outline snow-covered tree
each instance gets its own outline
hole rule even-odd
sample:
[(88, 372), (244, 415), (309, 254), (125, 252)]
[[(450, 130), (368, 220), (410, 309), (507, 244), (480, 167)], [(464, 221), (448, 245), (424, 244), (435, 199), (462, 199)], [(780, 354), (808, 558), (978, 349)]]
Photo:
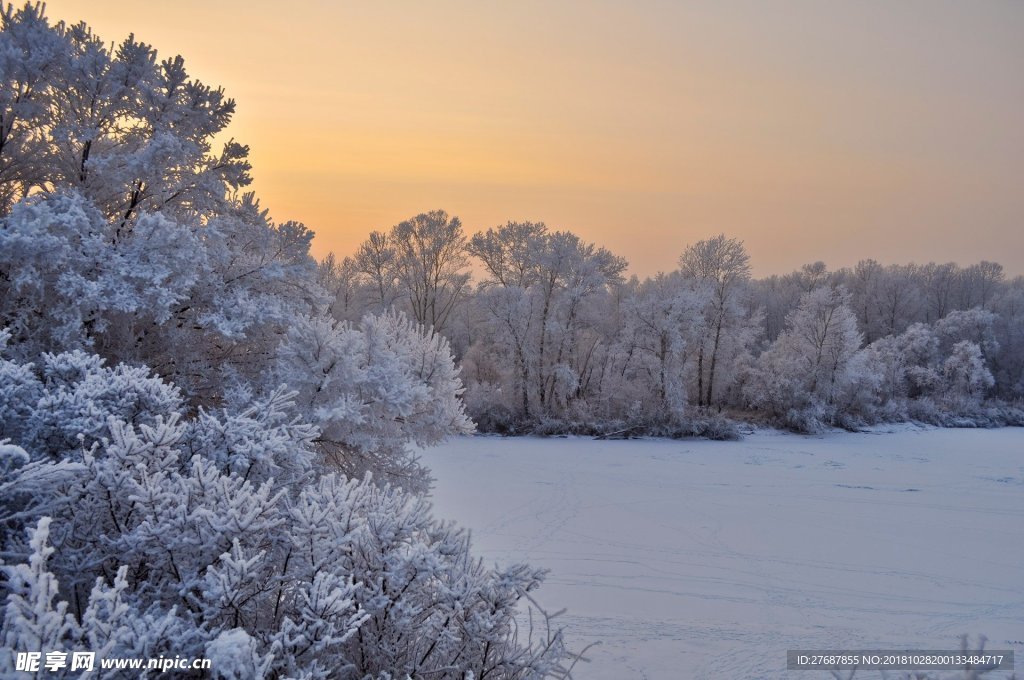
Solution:
[(391, 233), (391, 243), (395, 253), (395, 269), (399, 285), (407, 297), (413, 320), (425, 327), (442, 333), (454, 307), (462, 298), (467, 289), (469, 274), (465, 271), (469, 262), (465, 252), (466, 240), (459, 217), (449, 217), (445, 211), (438, 210), (418, 215), (395, 226)]
[(374, 231), (360, 246), (353, 258), (353, 267), (359, 275), (365, 291), (365, 297), (373, 303), (368, 304), (368, 309), (377, 313), (383, 313), (389, 310), (399, 302), (401, 295), (398, 283), (398, 254), (389, 233)]
[(863, 352), (869, 369), (878, 376), (879, 397), (882, 402), (893, 404), (902, 400), (932, 393), (938, 386), (938, 374), (933, 370), (939, 355), (938, 339), (930, 326), (918, 323), (913, 325), (898, 336), (886, 336), (870, 344)]
[(853, 311), (849, 307), (849, 295), (844, 288), (825, 286), (813, 290), (803, 296), (799, 305), (787, 318), (787, 328), (759, 358), (744, 389), (748, 402), (756, 408), (763, 408), (790, 425), (805, 430), (814, 430), (822, 424), (834, 421), (837, 403), (843, 391), (855, 380), (858, 363), (854, 360), (861, 343), (861, 337)]
[(695, 349), (701, 338), (699, 334), (709, 293), (708, 289), (689, 286), (679, 275), (660, 275), (642, 282), (633, 281), (625, 287), (630, 291), (621, 302), (623, 320), (617, 343), (614, 347), (604, 392), (608, 393), (621, 412), (631, 409), (650, 419), (678, 423), (683, 416), (687, 405), (688, 372), (694, 361)]
[(994, 383), (992, 375), (986, 366), (980, 346), (970, 341), (964, 340), (955, 344), (950, 354), (942, 364), (946, 399), (962, 408), (979, 404)]
[(40, 5), (27, 4), (17, 9), (8, 4), (0, 8), (0, 120), (0, 214), (6, 214), (15, 203), (46, 184), (51, 150), (50, 141), (45, 133), (49, 107), (50, 84), (67, 67), (69, 44), (62, 31), (54, 30), (49, 24)]
[[(301, 390), (308, 375), (279, 376), (280, 354), (299, 343), (294, 329), (329, 324), (331, 299), (320, 283), (328, 280), (308, 253), (312, 233), (296, 222), (274, 223), (252, 194), (237, 195), (234, 190), (247, 183), (244, 147), (228, 160), (211, 156), (211, 141), (228, 123), (235, 104), (220, 93), (188, 78), (180, 58), (158, 62), (152, 49), (130, 38), (113, 51), (84, 27), (50, 26), (35, 8), (5, 12), (5, 40), (16, 42), (25, 60), (38, 45), (62, 52), (38, 75), (22, 74), (34, 84), (22, 86), (51, 109), (37, 132), (51, 151), (44, 159), (53, 166), (32, 195), (0, 216), (0, 326), (11, 329), (12, 351), (24, 360), (36, 360), (45, 353), (79, 349), (97, 353), (111, 363), (144, 363), (179, 385), (190, 405), (217, 408), (235, 391), (267, 400), (283, 382), (294, 379)], [(349, 472), (374, 471), (383, 479), (408, 442), (431, 442), (467, 427), (464, 416), (451, 410), (459, 389), (445, 345), (433, 345), (428, 331), (393, 321), (368, 323), (352, 333), (353, 341), (389, 349), (372, 352), (374, 390), (387, 398), (370, 400), (376, 416), (345, 422), (344, 455)], [(429, 278), (429, 293), (420, 306), (447, 315), (449, 286), (465, 284), (460, 263), (461, 229), (458, 222), (431, 213), (396, 227), (397, 277), (411, 286)], [(429, 354), (448, 367), (434, 373), (409, 365)], [(429, 408), (399, 395), (412, 390), (430, 397)], [(340, 388), (353, 395), (365, 389), (365, 382)], [(401, 427), (380, 428), (384, 422), (407, 423)], [(427, 426), (425, 412), (440, 419)], [(405, 342), (408, 354), (392, 351)]]
[(939, 423), (989, 422), (991, 415), (980, 414), (979, 408), (986, 394), (995, 382), (986, 362), (983, 345), (993, 352), (998, 348), (991, 331), (992, 315), (984, 310), (954, 311), (933, 326), (921, 323), (915, 324), (898, 336), (887, 336), (869, 345), (863, 352), (867, 369), (878, 377), (877, 397), (881, 410), (879, 418), (891, 420), (913, 418)]
[(700, 241), (688, 247), (681, 256), (679, 262), (681, 275), (709, 291), (699, 343), (697, 347), (696, 398), (698, 406), (710, 406), (716, 403), (716, 386), (721, 388), (723, 370), (746, 348), (730, 341), (743, 335), (741, 328), (749, 318), (740, 299), (750, 277), (750, 258), (742, 242), (720, 235), (713, 238)]
[(1005, 274), (1002, 265), (989, 261), (983, 261), (964, 268), (959, 272), (959, 309), (966, 309), (978, 307), (984, 309), (989, 309), (1005, 279)]
[(491, 383), (504, 394), (503, 405), (526, 422), (563, 418), (584, 405), (598, 387), (599, 368), (598, 349), (606, 340), (600, 328), (608, 319), (600, 310), (607, 304), (610, 289), (619, 283), (626, 261), (566, 231), (552, 232), (540, 223), (510, 223), (473, 236), (468, 251), (481, 260), (488, 275), (478, 288), (476, 311), (481, 321), (474, 347), (469, 348), (466, 360), (473, 368), (467, 375), (479, 383)]
[(33, 190), (51, 191), (71, 187), (86, 195), (115, 227), (116, 235), (128, 234), (140, 213), (156, 211), (200, 218), (224, 200), (225, 189), (236, 189), (250, 183), (246, 148), (230, 140), (215, 152), (212, 140), (225, 129), (234, 111), (234, 103), (222, 92), (189, 77), (181, 57), (159, 61), (153, 48), (130, 37), (113, 49), (83, 24), (50, 26), (39, 6), (28, 5), (17, 11), (9, 6), (3, 11), (4, 70), (3, 129), (0, 157), (7, 172), (0, 173), (4, 196), (23, 198)]
[[(13, 658), (17, 651), (68, 653), (78, 651), (92, 652), (100, 657), (153, 657), (200, 653), (196, 643), (204, 635), (172, 610), (163, 612), (158, 606), (147, 606), (132, 590), (124, 567), (118, 569), (111, 583), (102, 578), (97, 579), (87, 596), (85, 609), (76, 615), (69, 611), (69, 602), (61, 599), (60, 581), (50, 570), (49, 561), (55, 550), (49, 543), (52, 518), (42, 517), (29, 531), (29, 555), (26, 563), (2, 567), (5, 574), (4, 589), (7, 593), (0, 633), (5, 649), (0, 658), (0, 672), (6, 677), (18, 677)], [(65, 668), (48, 674), (56, 677), (77, 677), (82, 673)]]
[[(468, 291), (469, 275), (467, 269), (466, 240), (459, 217), (451, 217), (441, 209), (417, 215), (394, 226), (386, 233), (375, 230), (352, 257), (351, 267), (361, 288), (364, 310), (380, 314), (394, 308), (405, 311), (418, 323), (437, 332), (445, 332), (451, 316)], [(351, 315), (351, 320), (358, 320), (358, 315)]]
[(366, 313), (369, 308), (367, 291), (360, 283), (360, 273), (356, 260), (351, 257), (346, 257), (339, 261), (332, 252), (318, 264), (318, 283), (327, 292), (329, 301), (328, 313), (333, 318), (340, 321), (358, 322)]

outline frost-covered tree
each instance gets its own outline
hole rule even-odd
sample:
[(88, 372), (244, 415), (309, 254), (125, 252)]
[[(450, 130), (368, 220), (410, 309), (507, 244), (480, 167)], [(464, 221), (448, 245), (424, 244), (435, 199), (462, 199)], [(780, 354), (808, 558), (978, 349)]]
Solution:
[(295, 223), (274, 224), (252, 195), (237, 193), (249, 183), (248, 149), (232, 141), (214, 149), (234, 113), (234, 103), (224, 93), (189, 77), (180, 57), (160, 61), (152, 48), (131, 38), (112, 48), (83, 25), (49, 24), (40, 6), (26, 5), (23, 9), (3, 8), (2, 54), (4, 87), (0, 89), (0, 300), (0, 325), (10, 329), (24, 358), (78, 347), (96, 352), (109, 360), (144, 362), (173, 379), (197, 402), (215, 401), (230, 382), (260, 379), (259, 360), (269, 360), (291, 315), (318, 311), (327, 299), (315, 281), (315, 264), (307, 252), (312, 234)]
[[(0, 635), (6, 650), (0, 657), (0, 672), (7, 677), (19, 677), (14, 664), (15, 651), (56, 652), (68, 653), (78, 651), (92, 652), (100, 657), (154, 657), (200, 651), (195, 643), (204, 635), (173, 610), (164, 612), (158, 606), (148, 606), (133, 592), (124, 567), (118, 569), (110, 584), (103, 578), (97, 578), (84, 601), (85, 608), (77, 615), (69, 611), (69, 602), (61, 598), (60, 581), (50, 570), (49, 561), (56, 549), (49, 544), (51, 518), (43, 517), (28, 531), (30, 552), (26, 563), (0, 567), (5, 572), (4, 589), (7, 593)], [(67, 667), (48, 674), (57, 677), (77, 677), (81, 671), (70, 672)]]
[(875, 302), (877, 310), (877, 316), (880, 327), (879, 335), (890, 335), (902, 332), (908, 324), (917, 319), (921, 304), (921, 293), (916, 277), (916, 269), (913, 265), (901, 266), (896, 265), (887, 268), (880, 280)]
[(27, 359), (44, 351), (78, 348), (94, 350), (112, 361), (140, 361), (179, 381), (193, 399), (213, 399), (234, 377), (260, 381), (259, 361), (271, 360), (283, 329), (289, 325), (292, 315), (319, 309), (324, 296), (314, 281), (315, 264), (307, 253), (311, 234), (298, 224), (272, 225), (251, 197), (204, 225), (181, 223), (162, 213), (141, 213), (129, 233), (116, 238), (117, 224), (109, 222), (83, 194), (71, 192), (29, 198), (0, 220), (0, 292), (4, 297), (0, 318), (14, 334), (18, 349)]
[(978, 345), (970, 341), (965, 340), (956, 343), (942, 365), (946, 399), (958, 406), (960, 410), (980, 404), (986, 393), (994, 384), (994, 379), (985, 364), (981, 349)]
[(3, 12), (4, 75), (2, 127), (0, 193), (13, 199), (26, 197), (32, 190), (50, 191), (72, 187), (88, 197), (116, 227), (117, 236), (130, 231), (138, 214), (155, 210), (198, 219), (224, 200), (225, 189), (236, 189), (249, 183), (247, 149), (231, 140), (214, 152), (213, 139), (225, 129), (234, 111), (234, 102), (223, 93), (189, 77), (181, 57), (159, 61), (153, 48), (130, 37), (112, 49), (84, 24), (49, 26), (40, 6), (28, 5), (16, 11), (9, 5)]
[[(360, 246), (352, 261), (352, 268), (357, 273), (364, 303), (364, 311), (383, 313), (393, 308), (405, 311), (418, 323), (439, 332), (446, 331), (451, 316), (468, 291), (469, 275), (467, 269), (466, 240), (459, 217), (449, 217), (445, 211), (437, 210), (417, 215), (396, 225), (387, 233), (375, 231)], [(354, 313), (349, 318), (358, 320)]]
[(345, 257), (340, 262), (332, 252), (318, 264), (317, 281), (329, 296), (328, 314), (338, 321), (358, 322), (368, 309), (367, 297), (360, 283), (360, 275), (355, 258)]
[(629, 292), (621, 302), (623, 320), (618, 342), (614, 347), (605, 390), (621, 410), (632, 409), (651, 419), (678, 423), (683, 417), (687, 405), (688, 371), (694, 360), (695, 349), (701, 338), (695, 330), (701, 327), (708, 294), (707, 289), (690, 287), (678, 274), (660, 275), (642, 282), (633, 281), (626, 287)]
[(710, 406), (716, 402), (716, 385), (722, 381), (721, 374), (731, 361), (741, 354), (744, 348), (729, 341), (744, 334), (739, 330), (748, 318), (741, 299), (750, 276), (750, 258), (742, 242), (720, 235), (714, 238), (700, 241), (685, 250), (679, 261), (681, 276), (709, 289), (709, 296), (705, 311), (701, 337), (697, 348), (696, 397), (698, 406)]
[(944, 317), (953, 310), (959, 269), (955, 263), (934, 264), (930, 263), (921, 268), (921, 274), (923, 281), (922, 290), (925, 301), (926, 321), (933, 322)]
[(788, 317), (786, 330), (759, 358), (744, 389), (748, 402), (756, 408), (767, 408), (771, 414), (800, 429), (813, 430), (825, 423), (834, 422), (838, 402), (844, 390), (854, 382), (859, 362), (855, 360), (861, 341), (854, 314), (849, 305), (849, 295), (844, 288), (825, 286), (813, 290), (802, 297), (800, 304)]
[(360, 246), (353, 258), (353, 267), (361, 277), (361, 282), (365, 290), (365, 298), (373, 302), (366, 307), (377, 313), (383, 313), (397, 304), (401, 296), (398, 284), (398, 255), (389, 234), (375, 230)]
[(473, 236), (468, 251), (481, 260), (488, 275), (476, 291), (476, 311), (481, 321), (474, 347), (469, 348), (466, 359), (474, 384), (469, 385), (473, 395), (501, 398), (499, 404), (481, 403), (478, 413), (483, 415), (496, 404), (527, 422), (564, 418), (583, 409), (599, 387), (601, 346), (606, 343), (601, 310), (607, 303), (610, 289), (619, 283), (626, 261), (565, 231), (552, 232), (540, 223), (510, 223)]
[(13, 204), (44, 184), (46, 180), (46, 163), (51, 152), (44, 131), (48, 107), (48, 83), (65, 67), (68, 49), (64, 36), (50, 28), (39, 5), (30, 5), (17, 9), (9, 4), (0, 9), (0, 124), (0, 213), (6, 213)]
[(1002, 265), (988, 260), (969, 266), (959, 272), (959, 309), (967, 309), (978, 307), (988, 309), (996, 297), (1005, 277)]
[[(34, 83), (18, 85), (50, 107), (36, 132), (48, 150), (41, 159), (49, 164), (45, 181), (33, 185), (32, 193), (0, 216), (0, 326), (10, 329), (17, 358), (36, 362), (45, 353), (80, 349), (98, 354), (112, 365), (122, 362), (145, 364), (180, 387), (189, 405), (218, 408), (236, 392), (260, 400), (271, 398), (282, 381), (294, 379), (299, 390), (310, 377), (296, 374), (280, 377), (281, 353), (297, 346), (296, 329), (328, 324), (332, 314), (354, 315), (357, 300), (338, 310), (339, 292), (358, 268), (353, 261), (327, 271), (308, 255), (312, 233), (295, 222), (273, 223), (254, 195), (235, 192), (248, 181), (245, 148), (229, 145), (230, 159), (212, 157), (212, 139), (226, 127), (235, 105), (220, 92), (188, 78), (180, 58), (158, 62), (152, 49), (130, 38), (113, 50), (83, 27), (50, 26), (36, 7), (6, 11), (4, 39), (17, 47), (22, 59), (32, 62), (36, 48), (50, 50), (39, 75), (11, 73)], [(411, 411), (409, 392), (429, 394), (434, 401), (422, 413), (440, 413), (457, 398), (457, 381), (445, 382), (454, 369), (434, 374), (405, 362), (422, 361), (423, 353), (377, 353), (373, 388), (386, 399), (372, 399), (375, 417), (347, 422), (344, 449), (332, 452), (351, 473), (376, 472), (382, 481), (408, 443), (437, 441), (442, 425), (423, 426), (427, 418)], [(453, 267), (452, 253), (460, 248), (458, 220), (428, 221), (409, 236), (424, 247), (411, 255), (396, 251), (399, 263), (417, 255), (427, 264), (432, 249), (451, 237), (434, 260)], [(395, 322), (384, 332), (381, 323), (369, 323), (352, 332), (365, 344), (389, 334), (395, 345), (433, 338), (425, 330)], [(452, 413), (447, 433), (465, 430), (464, 418)], [(383, 421), (408, 423), (391, 431), (379, 427)], [(366, 385), (353, 383), (342, 388), (356, 395)], [(450, 272), (431, 269), (431, 281)], [(336, 448), (331, 440), (321, 439), (319, 446)], [(450, 351), (446, 345), (433, 348), (438, 355)]]
[(879, 419), (902, 420), (910, 418), (943, 424), (987, 423), (996, 416), (980, 412), (982, 401), (995, 382), (986, 362), (983, 345), (995, 352), (998, 346), (991, 334), (991, 314), (979, 309), (952, 313), (932, 326), (919, 323), (913, 325), (900, 335), (884, 337), (868, 346), (863, 353), (867, 369), (878, 377), (877, 397), (880, 408)]
[(991, 356), (998, 352), (999, 346), (994, 333), (995, 314), (979, 307), (965, 310), (955, 310), (934, 323), (933, 327), (940, 344), (938, 349), (945, 355), (950, 354), (956, 344), (965, 341), (969, 341), (978, 347), (984, 355)]
[(467, 290), (469, 275), (466, 271), (468, 258), (465, 252), (466, 240), (459, 217), (449, 217), (445, 211), (438, 210), (418, 215), (395, 226), (391, 233), (391, 243), (395, 253), (395, 269), (399, 285), (407, 297), (412, 316), (417, 323), (440, 332), (444, 331), (450, 314)]
[(900, 335), (884, 337), (870, 344), (863, 353), (869, 369), (877, 375), (879, 380), (879, 396), (882, 402), (893, 404), (907, 398), (913, 398), (934, 392), (938, 385), (938, 376), (934, 368), (939, 358), (939, 342), (932, 328), (925, 324), (914, 324)]

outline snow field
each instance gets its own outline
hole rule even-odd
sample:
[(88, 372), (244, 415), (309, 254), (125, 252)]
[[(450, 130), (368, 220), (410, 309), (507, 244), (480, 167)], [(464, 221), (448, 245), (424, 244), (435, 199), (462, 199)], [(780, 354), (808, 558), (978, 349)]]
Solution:
[(785, 672), (785, 651), (791, 648), (957, 648), (959, 634), (987, 635), (989, 648), (1011, 648), (1024, 657), (1024, 430), (899, 430), (810, 437), (759, 431), (738, 442), (461, 437), (423, 453), (437, 480), (433, 495), (437, 514), (472, 528), (476, 553), (488, 563), (528, 562), (552, 570), (538, 598), (550, 610), (569, 608), (561, 620), (575, 649), (599, 640), (577, 678), (816, 678), (815, 672)]

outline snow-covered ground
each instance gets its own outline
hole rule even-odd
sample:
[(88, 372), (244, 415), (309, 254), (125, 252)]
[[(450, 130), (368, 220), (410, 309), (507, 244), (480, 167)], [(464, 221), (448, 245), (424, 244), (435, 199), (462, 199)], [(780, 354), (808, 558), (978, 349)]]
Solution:
[(596, 441), (586, 438), (531, 438), (463, 437), (423, 453), (437, 480), (434, 495), (437, 513), (472, 528), (476, 553), (489, 562), (526, 561), (552, 570), (539, 598), (550, 609), (569, 608), (562, 619), (575, 649), (600, 639), (578, 678), (817, 678), (827, 674), (785, 671), (786, 649), (860, 648), (864, 649), (957, 648), (960, 633), (987, 634), (989, 649), (1012, 648), (1024, 664), (1024, 429), (980, 430), (901, 430), (895, 432), (814, 436), (758, 432), (739, 442), (675, 441)]

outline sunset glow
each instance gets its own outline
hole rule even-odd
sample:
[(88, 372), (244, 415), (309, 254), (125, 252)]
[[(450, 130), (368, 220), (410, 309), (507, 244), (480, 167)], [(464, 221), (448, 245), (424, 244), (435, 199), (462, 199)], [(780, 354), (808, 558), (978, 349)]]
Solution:
[(119, 41), (132, 32), (167, 56), (182, 53), (192, 74), (224, 89), (239, 103), (231, 134), (251, 147), (257, 193), (277, 220), (298, 219), (315, 231), (314, 254), (348, 254), (374, 229), (385, 229), (416, 213), (440, 208), (460, 217), (470, 233), (514, 219), (546, 221), (627, 257), (631, 271), (643, 275), (672, 268), (686, 244), (722, 232), (747, 242), (756, 275), (785, 272), (817, 259), (839, 268), (870, 256), (888, 262), (997, 260), (1013, 275), (1024, 273), (1024, 4), (1011, 2), (545, 3), (281, 3), (183, 0), (175, 3), (50, 0), (50, 18), (87, 21), (106, 41)]

